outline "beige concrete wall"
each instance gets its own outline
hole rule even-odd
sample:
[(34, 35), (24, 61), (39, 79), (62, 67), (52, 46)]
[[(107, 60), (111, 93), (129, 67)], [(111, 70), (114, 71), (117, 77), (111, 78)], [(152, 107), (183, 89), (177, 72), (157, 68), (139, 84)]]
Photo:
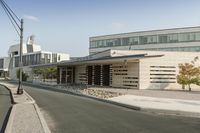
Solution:
[[(184, 52), (186, 53), (176, 52), (168, 52), (164, 53), (162, 52), (158, 52), (164, 54), (164, 56), (162, 57), (155, 58), (141, 59), (140, 62), (140, 89), (182, 89), (182, 85), (178, 84), (176, 79), (173, 79), (178, 75), (179, 71), (178, 65), (182, 63), (191, 63), (191, 62), (196, 56), (200, 57), (200, 53), (192, 53)], [(193, 85), (192, 88), (196, 89), (200, 89), (200, 87), (198, 86)], [(156, 82), (164, 82), (162, 83), (154, 83)], [(149, 54), (153, 54), (153, 51), (152, 53)], [(165, 78), (167, 79), (162, 79)]]
[(135, 62), (127, 62), (127, 64), (121, 64), (123, 63), (117, 64), (113, 64), (112, 67), (112, 82), (111, 86), (114, 87), (119, 87), (128, 88), (139, 89), (139, 86), (137, 82), (139, 81), (139, 63)]
[(81, 66), (76, 66), (75, 69), (75, 83), (80, 84), (86, 84), (87, 82), (86, 69), (86, 65), (79, 65)]

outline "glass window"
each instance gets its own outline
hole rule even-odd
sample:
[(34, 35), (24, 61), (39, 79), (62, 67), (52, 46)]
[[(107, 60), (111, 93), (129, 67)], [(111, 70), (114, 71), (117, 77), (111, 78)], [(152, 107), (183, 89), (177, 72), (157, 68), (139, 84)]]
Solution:
[(153, 35), (155, 36), (147, 36), (147, 43), (149, 44), (153, 44), (157, 43), (157, 36)]
[(122, 44), (123, 46), (127, 46), (130, 45), (129, 42), (129, 38), (122, 38)]
[(0, 59), (0, 68), (4, 68), (4, 59)]
[(106, 45), (107, 47), (111, 47), (115, 45), (114, 44), (113, 40), (109, 39), (111, 40), (106, 40)]
[(114, 42), (115, 47), (116, 46), (120, 46), (121, 44), (121, 39), (117, 38), (119, 39), (115, 39)]
[(168, 37), (168, 42), (173, 43), (178, 42), (178, 34), (169, 34)]
[(148, 36), (140, 36), (139, 39), (140, 44), (147, 44), (148, 41), (146, 40), (148, 40), (147, 37)]
[(198, 33), (195, 33), (195, 40), (199, 41), (200, 39), (200, 32), (196, 32)]
[(159, 43), (167, 43), (168, 41), (168, 36), (166, 35), (159, 35)]
[(138, 45), (139, 43), (139, 37), (132, 37), (130, 38), (129, 39), (129, 43), (132, 45)]

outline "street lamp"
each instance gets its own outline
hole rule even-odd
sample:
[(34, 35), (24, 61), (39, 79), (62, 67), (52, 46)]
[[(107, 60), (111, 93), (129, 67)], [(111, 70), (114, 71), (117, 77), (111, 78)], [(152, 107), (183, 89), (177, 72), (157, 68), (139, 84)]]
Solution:
[(19, 17), (17, 17), (17, 16), (6, 3), (4, 0), (0, 0), (0, 3), (9, 19), (14, 27), (14, 28), (19, 36), (20, 38), (20, 50), (19, 65), (19, 82), (17, 92), (17, 94), (23, 94), (22, 81), (22, 75), (23, 67), (22, 69), (23, 65), (22, 60), (23, 42), (23, 23), (24, 25), (23, 19), (19, 19)]

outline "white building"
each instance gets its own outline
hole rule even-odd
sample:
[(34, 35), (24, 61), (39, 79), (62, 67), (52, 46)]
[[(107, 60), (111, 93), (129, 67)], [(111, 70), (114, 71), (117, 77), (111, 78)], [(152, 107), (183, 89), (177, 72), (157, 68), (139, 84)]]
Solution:
[(4, 57), (0, 58), (0, 77), (4, 77), (8, 76), (8, 70), (10, 59), (9, 57)]
[(91, 55), (92, 54), (106, 50), (110, 49), (117, 50), (143, 50), (164, 51), (179, 51), (196, 52), (200, 52), (200, 27), (189, 27), (185, 28), (180, 28), (168, 29), (160, 30), (144, 31), (127, 33), (108, 35), (92, 37), (90, 39), (90, 47), (89, 51)]
[[(34, 42), (34, 36), (30, 36), (27, 41), (27, 42), (23, 44), (23, 49), (22, 53), (23, 53), (22, 59), (23, 65), (23, 71), (28, 74), (31, 73), (32, 69), (31, 70), (30, 66), (41, 64), (43, 64), (59, 62), (66, 60), (69, 60), (70, 58), (69, 54), (59, 53), (45, 51), (41, 50), (41, 47)], [(9, 77), (12, 79), (16, 79), (16, 72), (19, 68), (19, 55), (20, 45), (18, 44), (11, 46), (8, 51), (8, 56), (10, 57), (3, 58), (4, 60), (4, 65), (3, 63), (4, 68), (4, 72), (5, 70), (9, 72)], [(0, 66), (2, 66), (2, 62), (0, 58)]]

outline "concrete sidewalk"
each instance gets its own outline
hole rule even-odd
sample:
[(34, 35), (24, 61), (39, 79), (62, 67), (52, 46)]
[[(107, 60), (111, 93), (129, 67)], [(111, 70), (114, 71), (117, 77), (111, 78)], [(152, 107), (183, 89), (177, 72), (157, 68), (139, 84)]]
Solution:
[(122, 96), (110, 98), (109, 100), (125, 104), (135, 106), (137, 106), (144, 110), (145, 109), (153, 109), (158, 110), (173, 111), (183, 113), (184, 113), (190, 116), (200, 117), (200, 101), (198, 100), (192, 100), (174, 99), (166, 98), (152, 97), (133, 95), (122, 95)]
[(3, 85), (9, 89), (10, 89), (12, 96), (14, 104), (12, 108), (11, 113), (9, 118), (8, 123), (5, 130), (5, 133), (50, 133), (50, 131), (47, 125), (45, 120), (40, 111), (39, 108), (31, 96), (29, 96), (24, 90), (24, 94), (20, 95), (18, 95), (16, 94), (17, 90), (17, 85), (6, 83), (2, 82), (4, 83), (0, 83), (2, 85)]

